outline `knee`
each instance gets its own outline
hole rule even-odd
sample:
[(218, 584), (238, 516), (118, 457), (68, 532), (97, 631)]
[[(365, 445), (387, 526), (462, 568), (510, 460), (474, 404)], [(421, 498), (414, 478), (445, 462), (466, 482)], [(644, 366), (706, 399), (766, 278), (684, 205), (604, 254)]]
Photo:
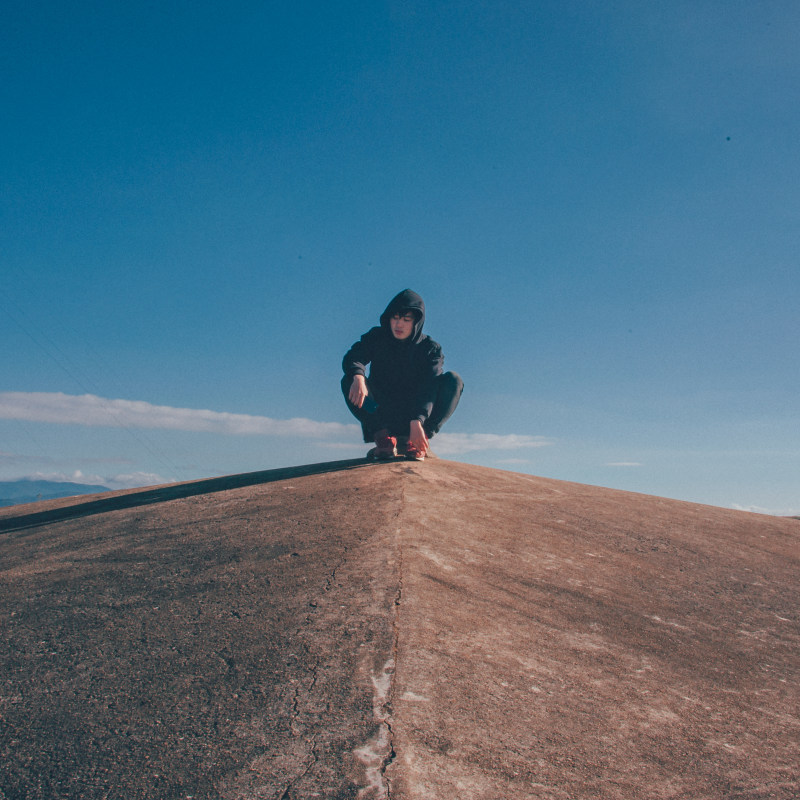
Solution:
[(456, 396), (460, 396), (464, 388), (464, 384), (459, 374), (451, 371), (449, 371), (440, 376), (441, 385)]

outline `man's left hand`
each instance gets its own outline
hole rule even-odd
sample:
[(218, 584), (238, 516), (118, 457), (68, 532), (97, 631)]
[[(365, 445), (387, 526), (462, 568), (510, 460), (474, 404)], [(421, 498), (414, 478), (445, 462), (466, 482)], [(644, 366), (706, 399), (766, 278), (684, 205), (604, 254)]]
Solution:
[(409, 439), (409, 444), (413, 446), (417, 451), (423, 454), (427, 454), (429, 443), (421, 422), (418, 420), (414, 420), (410, 422)]

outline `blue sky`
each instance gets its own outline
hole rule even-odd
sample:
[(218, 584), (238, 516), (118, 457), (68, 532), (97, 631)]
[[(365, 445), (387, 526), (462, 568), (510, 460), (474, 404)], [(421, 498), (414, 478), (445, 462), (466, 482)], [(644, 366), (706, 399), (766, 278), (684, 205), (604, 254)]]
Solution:
[(800, 290), (800, 7), (794, 2), (403, 2), (59, 3), (7, 2), (0, 32), (0, 98), (6, 119), (0, 130), (0, 353), (0, 480), (41, 474), (125, 487), (359, 456), (366, 451), (339, 395), (340, 358), (398, 291), (410, 286), (427, 300), (427, 329), (467, 384), (460, 408), (433, 444), (439, 454), (471, 463), (729, 507), (800, 514), (800, 373), (798, 361)]

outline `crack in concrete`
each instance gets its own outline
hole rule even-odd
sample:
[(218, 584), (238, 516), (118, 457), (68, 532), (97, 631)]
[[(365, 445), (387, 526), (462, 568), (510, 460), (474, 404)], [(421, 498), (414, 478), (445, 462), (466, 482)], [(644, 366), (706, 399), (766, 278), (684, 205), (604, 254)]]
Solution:
[(385, 776), (385, 769), (394, 757), (394, 750), (392, 745), (391, 712), (390, 696), (393, 683), (395, 664), (394, 655), (385, 662), (380, 673), (372, 675), (373, 693), (373, 716), (378, 725), (378, 733), (364, 745), (353, 752), (364, 766), (367, 784), (358, 793), (359, 800), (390, 800), (389, 788)]
[(287, 784), (285, 789), (278, 800), (292, 800), (292, 792), (295, 786), (306, 777), (313, 768), (319, 761), (319, 756), (317, 752), (317, 744), (316, 737), (312, 737), (310, 741), (311, 747), (311, 759), (304, 770)]
[(371, 740), (353, 752), (365, 767), (366, 785), (359, 791), (358, 800), (391, 800), (392, 796), (391, 784), (386, 772), (396, 757), (392, 724), (392, 707), (399, 638), (398, 611), (402, 601), (403, 583), (403, 571), (402, 553), (398, 545), (398, 587), (392, 606), (392, 636), (391, 653), (378, 675), (373, 671), (371, 678), (373, 686), (373, 717), (378, 725), (378, 732)]
[[(399, 644), (399, 612), (403, 595), (403, 568), (402, 545), (398, 540), (398, 584), (393, 606), (393, 620), (392, 661), (393, 667), (390, 684), (387, 691), (388, 703), (388, 708), (392, 710), (395, 691), (395, 677), (397, 665), (399, 658), (398, 652)], [(388, 714), (385, 721), (388, 733), (389, 745), (389, 752), (381, 768), (381, 775), (386, 791), (386, 799), (391, 800), (392, 794), (391, 782), (387, 774), (387, 770), (396, 758), (396, 752), (394, 746), (394, 734), (391, 714)], [(399, 538), (400, 531), (398, 528), (397, 533)], [(403, 502), (406, 497), (403, 492)]]
[[(309, 647), (302, 641), (303, 633), (311, 625), (312, 620), (318, 609), (317, 600), (310, 600), (311, 611), (306, 614), (301, 626), (296, 631), (293, 638), (304, 654), (301, 660), (296, 654), (291, 654), (298, 664), (305, 664), (306, 677), (295, 682), (290, 714), (289, 730), (292, 737), (302, 739), (310, 751), (310, 758), (303, 769), (288, 782), (282, 792), (276, 795), (277, 800), (292, 800), (294, 788), (303, 780), (320, 761), (317, 738), (314, 734), (306, 740), (304, 735), (308, 729), (301, 719), (304, 713), (301, 705), (314, 691), (319, 679), (319, 665), (317, 661), (311, 660)], [(343, 558), (325, 578), (324, 584), (321, 588), (323, 594), (329, 592), (335, 579), (336, 572), (344, 562)]]
[(296, 792), (299, 785), (320, 761), (316, 734), (309, 736), (309, 726), (304, 718), (309, 712), (303, 708), (317, 687), (320, 676), (320, 664), (311, 657), (311, 651), (303, 639), (319, 610), (319, 604), (324, 596), (334, 589), (338, 571), (347, 561), (346, 556), (341, 558), (325, 576), (318, 593), (309, 600), (309, 608), (292, 638), (302, 657), (292, 653), (290, 657), (295, 661), (295, 666), (302, 666), (306, 674), (293, 680), (293, 694), (290, 707), (288, 728), (292, 737), (301, 740), (306, 747), (308, 758), (304, 767), (292, 777), (280, 788), (275, 796), (275, 800), (292, 800), (298, 796)]

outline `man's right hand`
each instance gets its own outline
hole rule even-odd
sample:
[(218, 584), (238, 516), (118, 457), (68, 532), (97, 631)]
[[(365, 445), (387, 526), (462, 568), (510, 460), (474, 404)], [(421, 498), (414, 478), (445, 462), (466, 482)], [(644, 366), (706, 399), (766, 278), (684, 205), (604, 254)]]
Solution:
[(361, 408), (368, 394), (365, 377), (362, 375), (355, 375), (349, 393), (349, 400), (356, 408)]

